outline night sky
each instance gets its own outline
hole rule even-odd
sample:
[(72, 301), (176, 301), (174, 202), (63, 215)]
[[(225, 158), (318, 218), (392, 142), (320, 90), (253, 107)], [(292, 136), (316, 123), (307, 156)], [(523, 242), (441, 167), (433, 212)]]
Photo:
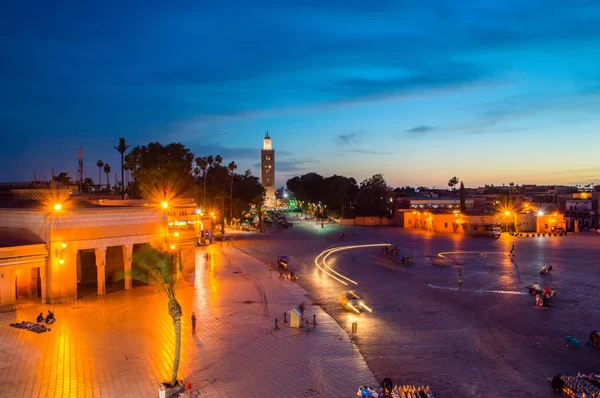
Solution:
[(381, 172), (392, 186), (417, 185), (445, 187), (449, 178), (457, 174), (468, 186), (507, 183), (600, 184), (600, 2), (571, 0), (357, 1), (272, 0), (220, 2), (184, 1), (21, 1), (4, 2), (0, 7), (0, 130), (2, 134), (0, 181), (28, 181), (36, 174), (49, 180), (51, 168), (76, 176), (78, 146), (85, 149), (86, 176), (98, 180), (97, 159), (111, 164), (113, 172), (119, 172), (119, 155), (113, 148), (123, 136), (129, 145), (181, 141), (198, 156), (221, 154), (225, 164), (234, 159), (241, 171), (250, 168), (258, 175), (259, 151), (265, 131), (269, 130), (276, 153), (277, 185), (281, 185), (291, 176), (313, 171), (326, 175), (340, 174), (362, 179)]

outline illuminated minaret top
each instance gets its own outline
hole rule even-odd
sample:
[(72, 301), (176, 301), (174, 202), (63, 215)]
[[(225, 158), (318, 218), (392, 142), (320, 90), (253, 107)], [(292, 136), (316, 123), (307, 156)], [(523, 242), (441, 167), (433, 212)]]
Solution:
[(261, 151), (261, 176), (260, 180), (262, 185), (266, 190), (265, 199), (265, 207), (275, 207), (275, 195), (274, 182), (275, 172), (274, 151), (272, 148), (272, 141), (267, 131), (263, 140), (263, 141), (263, 148)]
[(263, 150), (272, 150), (272, 142), (268, 132), (267, 131), (265, 137), (263, 140)]

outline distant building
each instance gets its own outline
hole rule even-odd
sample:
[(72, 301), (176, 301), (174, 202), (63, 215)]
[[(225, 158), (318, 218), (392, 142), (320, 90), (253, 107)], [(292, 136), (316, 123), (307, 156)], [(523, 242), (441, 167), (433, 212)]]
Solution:
[(274, 150), (272, 147), (272, 142), (268, 132), (267, 132), (263, 141), (263, 148), (261, 151), (261, 176), (260, 180), (262, 185), (266, 190), (265, 199), (265, 207), (275, 207), (275, 190), (274, 186), (275, 174), (275, 155)]

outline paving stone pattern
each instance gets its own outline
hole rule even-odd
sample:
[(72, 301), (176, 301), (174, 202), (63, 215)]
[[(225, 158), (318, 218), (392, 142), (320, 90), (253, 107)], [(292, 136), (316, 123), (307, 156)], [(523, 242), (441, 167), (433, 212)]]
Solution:
[[(184, 279), (178, 291), (183, 313), (181, 361), (178, 378), (192, 383), (193, 396), (228, 397), (309, 397), (314, 396), (353, 397), (359, 384), (375, 385), (376, 381), (348, 334), (330, 317), (306, 298), (306, 292), (293, 282), (280, 278), (264, 264), (231, 247), (218, 245), (197, 249), (197, 267), (195, 275)], [(173, 355), (173, 330), (167, 307), (166, 297), (154, 286), (141, 286), (129, 291), (118, 291), (99, 298), (92, 295), (64, 305), (20, 304), (16, 312), (0, 314), (0, 397), (157, 397), (160, 382), (169, 379)], [(305, 301), (305, 316), (311, 320), (315, 313), (318, 325), (309, 332), (282, 324), (279, 330), (274, 329), (274, 318), (282, 318), (283, 312), (299, 305)], [(34, 321), (39, 312), (45, 312), (53, 309), (57, 318), (51, 332), (38, 334), (9, 327), (11, 322)], [(196, 336), (191, 333), (191, 312), (197, 317)]]

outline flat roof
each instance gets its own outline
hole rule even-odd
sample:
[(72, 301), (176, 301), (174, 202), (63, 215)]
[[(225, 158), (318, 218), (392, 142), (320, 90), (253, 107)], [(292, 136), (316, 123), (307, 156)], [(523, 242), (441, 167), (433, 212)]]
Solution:
[(30, 231), (24, 228), (2, 227), (4, 228), (0, 228), (0, 247), (11, 247), (31, 245), (44, 244), (46, 243), (41, 238)]

